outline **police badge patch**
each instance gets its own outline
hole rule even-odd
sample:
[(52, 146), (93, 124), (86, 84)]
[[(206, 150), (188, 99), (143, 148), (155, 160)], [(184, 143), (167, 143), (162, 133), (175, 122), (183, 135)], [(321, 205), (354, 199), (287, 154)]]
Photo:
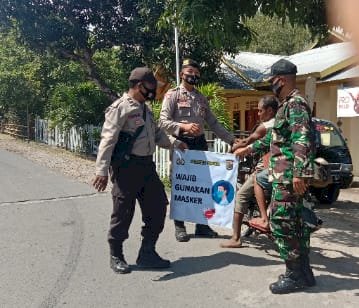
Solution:
[(185, 160), (180, 158), (177, 158), (176, 163), (178, 165), (184, 165), (185, 164)]
[(232, 170), (233, 169), (234, 161), (235, 160), (226, 160), (226, 169), (228, 170)]

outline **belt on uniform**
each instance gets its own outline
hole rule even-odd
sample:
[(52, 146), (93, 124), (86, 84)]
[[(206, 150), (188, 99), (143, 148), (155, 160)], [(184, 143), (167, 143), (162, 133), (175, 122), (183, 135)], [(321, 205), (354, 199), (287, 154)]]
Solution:
[(207, 151), (208, 149), (207, 143), (205, 137), (203, 133), (202, 135), (198, 136), (191, 136), (183, 135), (176, 137), (179, 140), (183, 142), (187, 145), (190, 150), (194, 150)]
[(205, 137), (203, 133), (202, 135), (196, 136), (186, 135), (174, 136), (175, 138), (185, 142), (185, 140), (192, 141), (192, 142), (195, 141), (205, 140)]
[(151, 162), (153, 161), (153, 157), (152, 155), (144, 156), (140, 156), (132, 154), (130, 156), (130, 160), (145, 162)]

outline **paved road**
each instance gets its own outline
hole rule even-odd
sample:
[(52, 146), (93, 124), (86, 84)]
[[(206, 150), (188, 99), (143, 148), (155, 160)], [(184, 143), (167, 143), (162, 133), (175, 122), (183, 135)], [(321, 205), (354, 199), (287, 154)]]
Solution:
[[(352, 197), (348, 191), (346, 197), (357, 202), (339, 202), (336, 208), (321, 208), (327, 227), (319, 231), (313, 240), (312, 259), (318, 285), (306, 292), (280, 296), (271, 295), (267, 287), (283, 270), (283, 265), (270, 241), (263, 237), (247, 240), (243, 249), (224, 250), (219, 248), (219, 240), (193, 239), (187, 243), (178, 243), (173, 240), (173, 226), (169, 219), (158, 244), (158, 252), (173, 261), (172, 269), (164, 271), (135, 271), (128, 275), (116, 275), (110, 270), (106, 235), (111, 207), (110, 194), (97, 194), (89, 187), (54, 173), (19, 156), (0, 150), (0, 307), (195, 307), (340, 307), (359, 307), (359, 301), (359, 225), (354, 215), (359, 207), (358, 190)], [(141, 223), (138, 210), (129, 234), (130, 238), (125, 245), (127, 259), (132, 265), (135, 261), (140, 243), (139, 231)], [(219, 230), (224, 236), (231, 233), (226, 230)], [(189, 225), (189, 231), (193, 233), (193, 225)]]

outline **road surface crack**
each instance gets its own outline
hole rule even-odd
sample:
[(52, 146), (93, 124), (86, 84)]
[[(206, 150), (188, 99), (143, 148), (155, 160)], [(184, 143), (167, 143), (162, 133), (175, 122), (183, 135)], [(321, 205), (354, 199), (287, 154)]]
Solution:
[(19, 200), (7, 202), (0, 202), (0, 206), (15, 205), (13, 204), (21, 205), (36, 204), (50, 202), (54, 202), (67, 200), (80, 199), (92, 197), (97, 197), (107, 193), (89, 193), (87, 194), (83, 194), (70, 196), (56, 197), (47, 198), (41, 199), (35, 199)]

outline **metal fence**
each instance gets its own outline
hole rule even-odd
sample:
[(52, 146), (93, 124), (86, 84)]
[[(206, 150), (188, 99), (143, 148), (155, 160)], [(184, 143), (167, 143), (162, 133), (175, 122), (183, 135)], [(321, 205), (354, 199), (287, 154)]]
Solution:
[[(49, 127), (49, 121), (37, 118), (35, 121), (35, 141), (67, 149), (74, 152), (85, 153), (95, 155), (97, 154), (100, 136), (101, 127), (92, 125), (86, 125), (82, 127), (71, 127), (71, 129), (65, 131), (57, 126), (53, 128)], [(153, 161), (155, 162), (157, 171), (160, 177), (164, 178), (170, 176), (170, 151), (156, 146), (156, 150), (153, 156)], [(229, 151), (229, 145), (219, 139), (216, 138), (208, 140), (208, 144), (209, 150), (220, 153), (225, 153)], [(207, 138), (211, 136), (207, 131), (206, 133)]]

